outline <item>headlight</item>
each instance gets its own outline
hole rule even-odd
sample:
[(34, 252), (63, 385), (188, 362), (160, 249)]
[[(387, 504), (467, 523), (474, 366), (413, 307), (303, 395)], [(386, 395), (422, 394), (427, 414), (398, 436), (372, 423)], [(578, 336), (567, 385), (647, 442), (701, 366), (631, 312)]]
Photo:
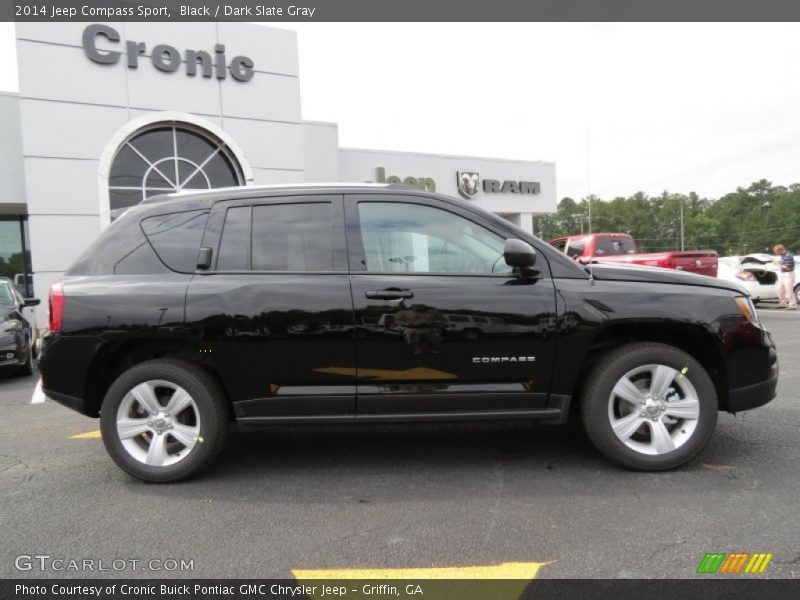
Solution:
[(757, 313), (754, 304), (749, 296), (737, 296), (735, 299), (736, 304), (746, 320), (753, 322), (755, 324), (759, 324)]
[(0, 323), (0, 332), (16, 332), (22, 330), (22, 324), (20, 320), (14, 319), (10, 319)]

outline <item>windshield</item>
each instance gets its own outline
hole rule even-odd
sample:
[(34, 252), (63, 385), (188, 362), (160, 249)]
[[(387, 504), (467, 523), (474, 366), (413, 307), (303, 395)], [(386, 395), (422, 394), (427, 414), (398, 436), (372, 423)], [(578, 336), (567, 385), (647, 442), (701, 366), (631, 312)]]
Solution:
[(0, 304), (5, 305), (16, 305), (16, 298), (13, 290), (10, 284), (4, 281), (5, 282), (0, 282)]

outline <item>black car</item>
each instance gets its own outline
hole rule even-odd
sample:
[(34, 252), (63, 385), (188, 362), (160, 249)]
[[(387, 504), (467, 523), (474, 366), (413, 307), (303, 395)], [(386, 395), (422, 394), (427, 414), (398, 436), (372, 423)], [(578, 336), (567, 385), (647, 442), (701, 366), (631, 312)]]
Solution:
[(33, 372), (36, 331), (24, 314), (23, 308), (36, 306), (40, 303), (40, 299), (30, 298), (26, 299), (21, 296), (9, 278), (0, 278), (0, 370), (20, 375), (31, 375)]
[[(719, 410), (734, 412), (759, 407), (774, 398), (778, 376), (776, 349), (745, 291), (734, 283), (657, 268), (583, 266), (502, 219), (462, 201), (397, 185), (308, 185), (225, 189), (155, 197), (128, 211), (105, 231), (50, 291), (50, 331), (45, 337), (40, 365), (47, 396), (88, 416), (99, 417), (105, 447), (121, 468), (144, 481), (177, 481), (201, 470), (222, 448), (232, 422), (240, 429), (287, 424), (308, 424), (517, 419), (564, 423), (573, 408), (580, 411), (587, 433), (602, 453), (626, 468), (663, 471), (695, 458), (711, 437)], [(451, 325), (461, 318), (485, 323), (478, 336), (468, 336)]]

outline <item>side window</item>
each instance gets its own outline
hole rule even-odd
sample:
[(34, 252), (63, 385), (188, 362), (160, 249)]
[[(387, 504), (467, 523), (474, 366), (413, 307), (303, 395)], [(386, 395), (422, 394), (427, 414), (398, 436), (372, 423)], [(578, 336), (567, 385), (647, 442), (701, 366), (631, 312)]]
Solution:
[(194, 272), (197, 265), (197, 256), (208, 216), (208, 211), (188, 211), (181, 213), (175, 213), (150, 217), (142, 220), (141, 225), (144, 232), (157, 255), (166, 266), (172, 270), (182, 272)]
[(244, 206), (231, 208), (227, 210), (220, 243), (216, 270), (231, 271), (249, 270), (248, 253), (250, 239), (250, 206)]
[(290, 271), (329, 271), (333, 269), (332, 205), (326, 202), (309, 203), (258, 205), (231, 208), (227, 210), (219, 248), (217, 270)]
[(262, 205), (253, 207), (252, 246), (252, 269), (262, 271), (329, 271), (333, 269), (332, 230), (332, 208), (329, 202), (275, 205)]
[(119, 275), (137, 275), (150, 274), (169, 273), (169, 271), (156, 256), (150, 245), (143, 239), (138, 247), (124, 255), (114, 266), (114, 274)]
[(551, 243), (552, 246), (557, 249), (563, 252), (564, 252), (566, 244), (566, 240), (562, 239), (561, 240), (557, 240)]
[(512, 272), (503, 259), (504, 239), (466, 219), (444, 210), (422, 205), (402, 203), (361, 202), (358, 206), (360, 226), (367, 270), (373, 272), (452, 273), (463, 274), (508, 274)]

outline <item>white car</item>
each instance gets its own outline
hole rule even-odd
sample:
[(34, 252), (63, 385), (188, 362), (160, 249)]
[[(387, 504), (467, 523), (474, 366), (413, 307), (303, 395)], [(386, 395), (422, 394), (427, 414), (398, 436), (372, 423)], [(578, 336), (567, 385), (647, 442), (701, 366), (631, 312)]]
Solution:
[[(718, 278), (738, 282), (746, 288), (754, 302), (778, 299), (778, 289), (777, 284), (780, 268), (772, 262), (772, 256), (768, 254), (752, 254), (744, 256), (738, 256), (720, 257), (718, 263)], [(795, 288), (795, 293), (800, 292), (800, 283)]]

